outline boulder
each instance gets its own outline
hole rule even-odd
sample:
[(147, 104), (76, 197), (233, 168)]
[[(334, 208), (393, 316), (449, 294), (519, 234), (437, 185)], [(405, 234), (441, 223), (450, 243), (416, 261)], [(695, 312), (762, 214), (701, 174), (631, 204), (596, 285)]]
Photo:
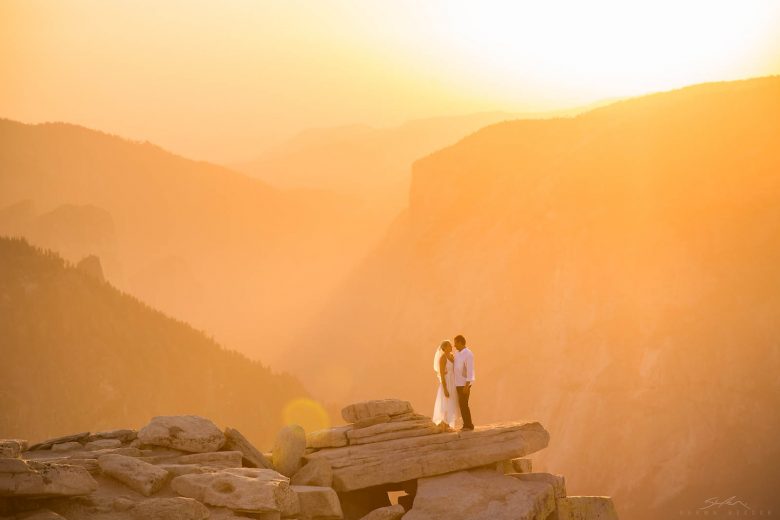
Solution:
[(611, 498), (600, 496), (575, 496), (556, 499), (557, 510), (550, 518), (550, 520), (618, 520), (618, 516)]
[(315, 431), (307, 434), (307, 447), (317, 449), (342, 447), (348, 445), (347, 433), (353, 428), (352, 425), (348, 425)]
[(302, 465), (302, 459), (305, 454), (307, 441), (305, 432), (302, 427), (295, 425), (288, 425), (280, 430), (276, 437), (272, 454), (272, 461), (275, 470), (290, 478)]
[(449, 520), (545, 520), (555, 508), (555, 499), (552, 487), (548, 484), (541, 482), (527, 482), (503, 475), (488, 469), (457, 472), (441, 476), (420, 479), (412, 509), (404, 515), (404, 520), (433, 520), (445, 518)]
[(349, 405), (343, 408), (341, 413), (344, 420), (349, 423), (355, 423), (359, 421), (382, 415), (393, 416), (413, 412), (411, 404), (407, 401), (396, 399), (385, 399), (381, 400), (373, 400), (361, 402)]
[(154, 417), (151, 422), (138, 432), (138, 438), (142, 444), (169, 447), (183, 451), (199, 453), (218, 451), (225, 442), (225, 436), (213, 422), (201, 416), (187, 415), (185, 416), (162, 416)]
[(232, 468), (209, 473), (183, 475), (172, 479), (171, 487), (180, 495), (194, 499), (211, 506), (228, 508), (234, 510), (250, 512), (262, 512), (279, 511), (284, 516), (291, 516), (297, 514), (299, 510), (298, 498), (289, 485), (289, 479), (273, 470), (256, 468)]
[(344, 518), (342, 512), (338, 496), (335, 491), (331, 487), (311, 486), (292, 486), (293, 491), (295, 492), (298, 498), (300, 506), (300, 515), (307, 519), (318, 520), (332, 520)]
[(324, 459), (318, 459), (310, 461), (294, 474), (291, 480), (291, 484), (303, 486), (320, 486), (331, 487), (333, 479), (333, 471), (328, 461)]
[(548, 473), (511, 473), (507, 475), (520, 480), (527, 481), (545, 482), (553, 486), (555, 497), (560, 498), (566, 497), (565, 478), (561, 475), (555, 475)]
[(30, 451), (44, 450), (49, 449), (54, 445), (69, 442), (84, 442), (89, 436), (91, 432), (82, 432), (80, 433), (49, 439), (40, 443), (35, 444), (29, 447)]
[(122, 441), (118, 439), (96, 439), (88, 442), (84, 445), (84, 449), (89, 450), (96, 450), (107, 449), (120, 448), (122, 445)]
[(0, 439), (0, 458), (16, 458), (20, 456), (22, 452), (27, 449), (27, 441), (19, 439)]
[(36, 498), (88, 495), (97, 489), (98, 484), (85, 468), (78, 466), (64, 465), (32, 461), (26, 462), (20, 459), (0, 459), (0, 496)]
[(205, 520), (209, 518), (210, 514), (208, 508), (194, 499), (182, 497), (175, 497), (173, 498), (155, 498), (141, 501), (137, 503), (130, 509), (131, 517), (136, 520)]
[(226, 440), (223, 449), (242, 452), (244, 465), (250, 467), (273, 469), (271, 461), (267, 458), (238, 431), (232, 428), (226, 428), (224, 433)]
[(99, 457), (98, 463), (104, 474), (110, 476), (145, 496), (149, 496), (160, 490), (166, 482), (169, 476), (167, 471), (159, 467), (135, 458), (116, 454), (109, 454)]
[(549, 433), (538, 423), (513, 422), (479, 427), (474, 431), (442, 433), (317, 451), (306, 456), (307, 461), (322, 459), (328, 460), (333, 470), (333, 487), (340, 492), (356, 490), (384, 484), (401, 482), (484, 466), (533, 453), (546, 447), (549, 441)]
[(221, 452), (198, 453), (180, 456), (171, 461), (172, 463), (183, 464), (197, 464), (217, 468), (238, 468), (242, 467), (243, 454), (239, 451), (219, 451)]
[(406, 512), (403, 506), (399, 504), (383, 507), (375, 510), (364, 516), (359, 520), (399, 520)]

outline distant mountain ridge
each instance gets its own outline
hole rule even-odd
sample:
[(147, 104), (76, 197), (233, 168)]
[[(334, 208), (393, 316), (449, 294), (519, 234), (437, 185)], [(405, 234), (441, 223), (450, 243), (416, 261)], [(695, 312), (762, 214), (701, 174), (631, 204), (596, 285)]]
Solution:
[[(169, 314), (214, 334), (222, 341), (273, 364), (276, 347), (286, 340), (288, 331), (309, 315), (377, 240), (375, 212), (353, 198), (324, 190), (278, 188), (223, 167), (182, 158), (151, 144), (135, 142), (81, 127), (60, 123), (30, 125), (0, 119), (0, 231), (23, 235), (39, 246), (55, 248), (73, 262), (92, 252), (104, 258), (105, 274), (110, 282)], [(111, 239), (98, 247), (93, 237), (83, 241), (74, 225), (83, 221), (96, 231), (109, 221), (113, 229)], [(43, 215), (64, 210), (73, 218), (57, 221), (63, 232), (54, 234), (52, 225), (44, 226)]]
[(103, 430), (122, 425), (142, 425), (153, 415), (172, 413), (211, 415), (238, 428), (259, 443), (269, 444), (283, 420), (282, 412), (285, 405), (308, 394), (293, 376), (272, 373), (268, 368), (237, 353), (224, 349), (203, 333), (169, 317), (62, 260), (58, 255), (29, 246), (24, 240), (0, 237), (0, 333), (3, 361), (0, 365), (0, 429), (5, 437), (27, 435), (34, 440), (84, 429)]
[[(366, 125), (351, 125), (342, 127), (309, 129), (265, 153), (254, 161), (236, 166), (239, 170), (277, 186), (318, 188), (330, 190), (355, 196), (383, 209), (388, 218), (393, 218), (406, 205), (412, 164), (416, 160), (445, 146), (452, 144), (485, 126), (501, 121), (522, 118), (538, 118), (549, 117), (551, 113), (537, 114), (519, 114), (507, 112), (486, 112), (467, 115), (436, 117), (412, 120), (393, 127), (377, 128)], [(573, 114), (579, 110), (561, 110), (554, 114)]]

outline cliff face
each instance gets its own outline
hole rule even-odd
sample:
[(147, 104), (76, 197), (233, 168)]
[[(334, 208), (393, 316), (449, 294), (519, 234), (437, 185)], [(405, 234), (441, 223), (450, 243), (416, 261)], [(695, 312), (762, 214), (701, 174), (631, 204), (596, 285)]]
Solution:
[[(477, 385), (472, 395), (477, 420), (498, 420), (517, 415), (539, 417), (559, 443), (541, 461), (563, 469), (581, 493), (608, 492), (629, 517), (650, 519), (701, 506), (707, 497), (738, 495), (759, 508), (771, 504), (780, 453), (772, 440), (780, 424), (780, 346), (780, 124), (780, 78), (702, 85), (614, 104), (571, 119), (508, 122), (489, 127), (415, 164), (410, 204), (371, 259), (365, 263), (301, 340), (329, 346), (301, 361), (315, 391), (342, 398), (390, 391), (401, 382), (418, 409), (432, 402), (435, 382), (429, 370), (433, 350), (442, 338), (463, 332), (477, 357)], [(333, 327), (347, 320), (351, 327)]]
[(204, 413), (241, 428), (252, 440), (269, 441), (281, 423), (283, 406), (306, 393), (298, 381), (291, 376), (275, 374), (261, 364), (224, 349), (206, 335), (151, 308), (116, 289), (85, 269), (68, 266), (59, 256), (37, 250), (23, 241), (0, 238), (0, 390), (0, 429), (4, 437), (21, 436), (32, 439), (90, 429), (106, 429), (119, 424), (137, 424), (158, 413)]

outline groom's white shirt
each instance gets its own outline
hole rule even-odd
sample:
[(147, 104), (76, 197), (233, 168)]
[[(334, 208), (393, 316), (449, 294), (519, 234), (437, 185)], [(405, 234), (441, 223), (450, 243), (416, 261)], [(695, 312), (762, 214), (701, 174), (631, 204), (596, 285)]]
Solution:
[(467, 348), (462, 349), (464, 350), (458, 351), (454, 354), (454, 370), (455, 386), (465, 386), (466, 382), (472, 382), (475, 380), (474, 361), (474, 357), (472, 352)]

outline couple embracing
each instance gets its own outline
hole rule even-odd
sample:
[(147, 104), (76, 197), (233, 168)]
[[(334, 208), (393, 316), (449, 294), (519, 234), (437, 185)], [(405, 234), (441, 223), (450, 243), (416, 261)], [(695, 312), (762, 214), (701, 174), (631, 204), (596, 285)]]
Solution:
[(453, 342), (446, 340), (442, 342), (436, 352), (434, 359), (434, 369), (438, 376), (439, 386), (432, 419), (434, 423), (438, 425), (442, 424), (445, 429), (454, 429), (458, 418), (462, 416), (463, 422), (462, 431), (469, 431), (474, 429), (469, 406), (469, 399), (472, 384), (475, 378), (474, 367), (474, 356), (470, 349), (466, 347), (466, 339), (461, 335), (454, 337), (454, 353), (453, 349)]

